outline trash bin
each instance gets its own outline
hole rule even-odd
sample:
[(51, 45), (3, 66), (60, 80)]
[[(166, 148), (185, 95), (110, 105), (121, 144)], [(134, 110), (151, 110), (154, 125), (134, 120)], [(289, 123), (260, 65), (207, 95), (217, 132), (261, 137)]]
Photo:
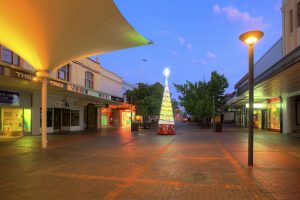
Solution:
[(131, 126), (131, 131), (139, 131), (139, 124), (137, 123), (132, 123)]
[(215, 132), (222, 132), (222, 123), (216, 123), (215, 126)]

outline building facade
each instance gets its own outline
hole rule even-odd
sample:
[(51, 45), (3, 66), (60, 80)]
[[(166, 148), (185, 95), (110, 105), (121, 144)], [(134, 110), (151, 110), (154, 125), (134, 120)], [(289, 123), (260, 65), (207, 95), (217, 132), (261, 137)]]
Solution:
[[(134, 107), (124, 102), (124, 80), (116, 74), (104, 68), (100, 63), (89, 58), (85, 58), (72, 61), (52, 73), (48, 81), (47, 122), (47, 133), (71, 131), (77, 131), (87, 129), (94, 129), (112, 126), (124, 126), (130, 124), (131, 120), (131, 111), (134, 117)], [(5, 47), (0, 44), (0, 136), (12, 136), (35, 135), (40, 134), (41, 120), (41, 96), (40, 91), (41, 83), (35, 76), (35, 69), (17, 55)], [(130, 88), (130, 84), (126, 82), (127, 88)]]
[[(300, 132), (300, 49), (299, 45), (300, 35), (300, 0), (282, 0), (282, 17), (283, 29), (282, 38), (277, 41), (255, 64), (254, 69), (254, 114), (253, 118), (254, 127), (260, 129), (266, 129), (278, 131), (284, 134), (296, 132)], [(235, 123), (239, 126), (248, 126), (248, 85), (247, 74), (235, 85), (235, 96), (227, 101), (229, 109), (235, 112)]]

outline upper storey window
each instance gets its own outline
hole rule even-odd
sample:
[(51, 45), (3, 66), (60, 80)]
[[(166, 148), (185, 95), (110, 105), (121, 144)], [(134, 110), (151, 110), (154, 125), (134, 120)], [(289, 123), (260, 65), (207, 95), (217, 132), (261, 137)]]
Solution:
[(85, 71), (85, 87), (93, 89), (94, 83), (94, 76), (92, 72), (87, 71), (86, 73)]
[(1, 50), (2, 54), (2, 61), (10, 64), (13, 64), (13, 52), (7, 48), (3, 46), (2, 47), (2, 52)]
[(70, 81), (70, 64), (66, 64), (68, 65), (65, 65), (59, 69), (58, 70), (58, 78), (62, 80), (69, 81)]

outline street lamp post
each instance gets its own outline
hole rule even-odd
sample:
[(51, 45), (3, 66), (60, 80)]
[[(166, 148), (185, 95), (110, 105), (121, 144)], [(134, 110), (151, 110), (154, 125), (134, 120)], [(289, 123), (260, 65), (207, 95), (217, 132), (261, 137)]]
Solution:
[(253, 132), (253, 99), (254, 89), (253, 91), (254, 85), (254, 45), (262, 38), (264, 34), (262, 31), (254, 30), (242, 34), (239, 38), (241, 41), (248, 45), (249, 68), (248, 75), (249, 95), (249, 100), (248, 119), (249, 119), (248, 124), (248, 164), (249, 166), (253, 166), (253, 137), (254, 139)]

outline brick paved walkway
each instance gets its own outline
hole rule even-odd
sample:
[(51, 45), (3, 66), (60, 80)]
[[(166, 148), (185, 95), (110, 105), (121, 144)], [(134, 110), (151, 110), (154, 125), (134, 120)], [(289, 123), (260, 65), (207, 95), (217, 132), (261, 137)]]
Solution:
[(108, 199), (144, 199), (238, 199), (300, 199), (300, 138), (292, 138), (273, 133), (261, 132), (255, 135), (255, 166), (250, 168), (246, 166), (247, 154), (247, 138), (246, 129), (227, 129), (221, 134), (212, 133), (208, 130), (203, 130), (191, 125), (184, 125), (177, 128), (177, 136), (157, 136), (152, 130), (145, 130), (132, 134), (128, 129), (106, 130), (96, 133), (65, 135), (54, 135), (49, 137), (49, 147), (46, 151), (40, 149), (39, 137), (26, 137), (16, 140), (0, 141), (0, 199), (44, 199)]

